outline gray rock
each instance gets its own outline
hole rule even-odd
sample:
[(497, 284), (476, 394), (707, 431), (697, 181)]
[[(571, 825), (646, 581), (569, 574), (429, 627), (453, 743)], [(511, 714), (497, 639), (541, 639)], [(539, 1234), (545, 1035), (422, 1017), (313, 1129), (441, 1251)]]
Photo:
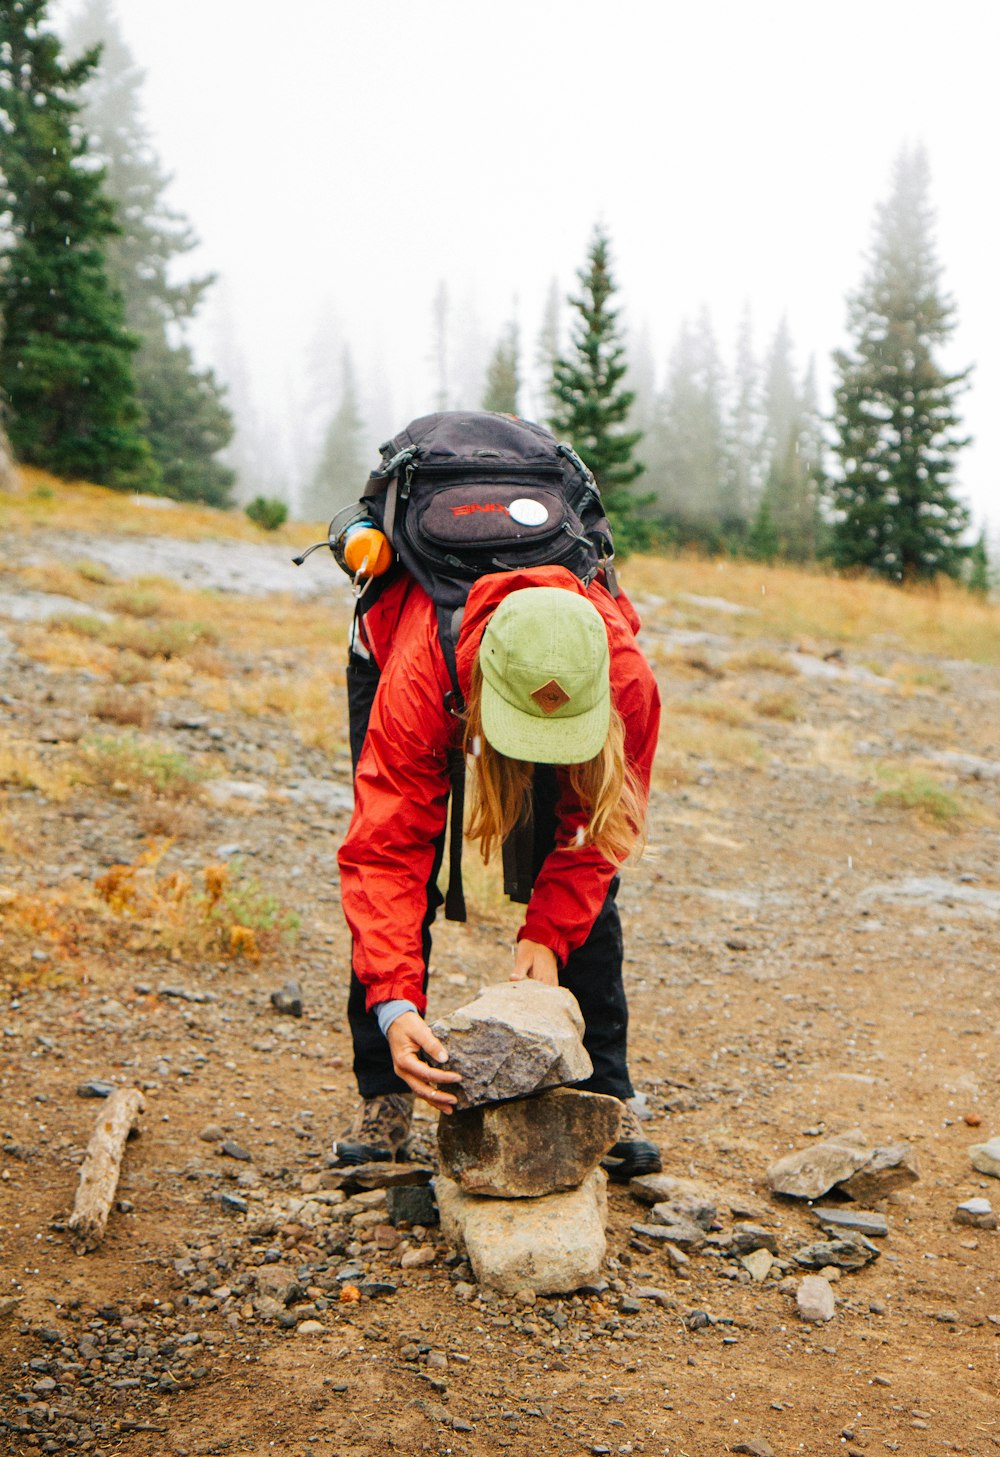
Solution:
[(801, 1319), (809, 1322), (824, 1323), (832, 1319), (835, 1313), (835, 1301), (833, 1289), (826, 1279), (818, 1275), (813, 1275), (802, 1278), (796, 1291), (796, 1303), (797, 1311)]
[(844, 1229), (860, 1233), (871, 1238), (880, 1238), (888, 1235), (888, 1224), (885, 1215), (867, 1211), (857, 1211), (826, 1206), (818, 1206), (811, 1210), (823, 1228)]
[(708, 1231), (716, 1220), (717, 1206), (712, 1196), (695, 1182), (663, 1174), (652, 1174), (633, 1178), (628, 1187), (636, 1199), (647, 1204), (669, 1203), (683, 1216)]
[(248, 1162), (252, 1160), (252, 1154), (246, 1149), (233, 1140), (227, 1138), (223, 1140), (219, 1152), (224, 1156), (232, 1158), (238, 1161), (246, 1161)]
[(198, 1134), (198, 1138), (203, 1141), (210, 1142), (220, 1142), (224, 1139), (225, 1135), (223, 1128), (218, 1123), (210, 1123), (202, 1128)]
[(768, 1249), (763, 1247), (759, 1247), (750, 1253), (742, 1257), (740, 1263), (748, 1271), (755, 1282), (760, 1282), (764, 1280), (771, 1269), (774, 1257)]
[(303, 1005), (301, 989), (296, 981), (290, 979), (279, 989), (272, 991), (270, 997), (271, 1002), (277, 1012), (299, 1018), (303, 1016)]
[(773, 1192), (797, 1198), (814, 1199), (822, 1196), (853, 1174), (867, 1162), (871, 1152), (860, 1130), (853, 1130), (836, 1138), (824, 1141), (782, 1158), (770, 1167), (766, 1176), (768, 1185)]
[(94, 1098), (103, 1099), (109, 1097), (116, 1089), (116, 1084), (97, 1078), (90, 1078), (78, 1085), (76, 1091), (77, 1096), (81, 1098)]
[(777, 1240), (774, 1234), (764, 1228), (750, 1223), (741, 1222), (734, 1225), (731, 1236), (726, 1245), (726, 1249), (732, 1254), (743, 1256), (761, 1249), (766, 1250), (776, 1257), (779, 1253)]
[(581, 1041), (584, 1025), (576, 999), (563, 988), (548, 986), (532, 980), (488, 986), (474, 1001), (435, 1022), (432, 1029), (449, 1051), (449, 1068), (462, 1076), (462, 1083), (453, 1086), (459, 1108), (523, 1097), (547, 1088), (578, 1082), (590, 1076), (593, 1067)]
[(259, 1266), (254, 1272), (259, 1296), (279, 1302), (282, 1306), (286, 1306), (297, 1300), (303, 1299), (305, 1293), (301, 1284), (292, 1270), (279, 1264)]
[(386, 1195), (388, 1218), (393, 1225), (404, 1223), (415, 1225), (429, 1226), (438, 1223), (438, 1211), (433, 1189), (427, 1184), (420, 1186), (400, 1186), (387, 1188)]
[(973, 1198), (958, 1205), (953, 1218), (956, 1223), (986, 1230), (996, 1230), (1000, 1224), (998, 1217), (992, 1210), (991, 1202), (984, 1198)]
[(756, 1437), (735, 1444), (730, 1450), (734, 1453), (744, 1454), (748, 1457), (776, 1457), (773, 1448), (762, 1438)]
[(918, 1180), (919, 1174), (912, 1150), (905, 1142), (896, 1145), (876, 1147), (858, 1170), (851, 1175), (838, 1181), (838, 1189), (861, 1204), (869, 1204)]
[(503, 1104), (487, 1104), (465, 1109), (439, 1121), (438, 1138), (441, 1171), (467, 1192), (499, 1198), (534, 1198), (577, 1187), (619, 1138), (621, 1103), (614, 1097), (559, 1088)]
[(821, 1269), (827, 1266), (834, 1266), (842, 1269), (857, 1270), (877, 1258), (880, 1252), (876, 1246), (862, 1236), (850, 1238), (836, 1239), (816, 1243), (802, 1248), (796, 1252), (794, 1258), (797, 1263), (808, 1268)]
[(366, 1191), (428, 1185), (434, 1172), (427, 1164), (399, 1163), (388, 1161), (378, 1161), (369, 1163), (329, 1169), (320, 1175), (320, 1187), (329, 1190), (340, 1190), (348, 1195), (360, 1190)]
[[(658, 1223), (648, 1224), (636, 1223), (631, 1226), (632, 1231), (642, 1237), (662, 1242), (668, 1241), (682, 1249), (691, 1250), (698, 1250), (705, 1243), (705, 1232), (692, 1221), (676, 1214), (668, 1204), (661, 1204), (653, 1207), (652, 1216)], [(663, 1218), (658, 1220), (658, 1211), (663, 1211)]]
[(606, 1247), (605, 1228), (607, 1205), (605, 1173), (596, 1168), (578, 1189), (529, 1200), (506, 1201), (465, 1194), (455, 1182), (442, 1175), (435, 1180), (443, 1236), (457, 1248), (465, 1250), (479, 1283), (509, 1296), (528, 1288), (539, 1294), (564, 1294), (598, 1281)]
[(1000, 1178), (1000, 1136), (995, 1136), (985, 1143), (970, 1146), (969, 1153), (973, 1165), (978, 1171), (993, 1177)]

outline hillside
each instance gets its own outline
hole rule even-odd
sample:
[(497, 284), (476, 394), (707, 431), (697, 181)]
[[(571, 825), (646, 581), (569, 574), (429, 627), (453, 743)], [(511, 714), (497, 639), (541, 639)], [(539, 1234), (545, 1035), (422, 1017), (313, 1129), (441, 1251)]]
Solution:
[[(199, 1454), (602, 1453), (710, 1457), (725, 1451), (987, 1456), (1000, 1448), (1000, 1233), (955, 1224), (955, 1205), (977, 1195), (1000, 1207), (1000, 1183), (973, 1170), (967, 1148), (1000, 1133), (998, 933), (1000, 929), (1000, 610), (956, 590), (910, 593), (793, 570), (687, 559), (629, 561), (623, 573), (666, 704), (646, 852), (622, 884), (634, 1074), (668, 1171), (696, 1179), (716, 1195), (721, 1237), (746, 1218), (773, 1234), (779, 1257), (758, 1281), (720, 1239), (675, 1271), (666, 1253), (632, 1236), (643, 1211), (626, 1190), (612, 1189), (607, 1290), (528, 1306), (480, 1296), (431, 1228), (373, 1237), (380, 1195), (325, 1211), (303, 1200), (355, 1101), (342, 993), (349, 949), (339, 910), (335, 853), (352, 805), (342, 681), (350, 592), (326, 553), (295, 569), (288, 559), (315, 527), (265, 536), (239, 516), (131, 501), (91, 487), (65, 487), (34, 474), (0, 505), (0, 1451)], [(837, 1280), (835, 1319), (809, 1326), (795, 1316), (793, 1253), (820, 1235), (807, 1205), (770, 1196), (763, 1176), (778, 1156), (855, 1127), (876, 1144), (910, 1143), (921, 1178), (876, 1204), (889, 1220), (879, 1259)], [(63, 1228), (98, 1105), (76, 1092), (90, 1078), (142, 1086), (148, 1101), (101, 1251), (76, 1256)], [(517, 915), (467, 853), (470, 924), (436, 927), (432, 1007), (443, 1011), (506, 974)], [(254, 1297), (267, 1264), (291, 1268), (301, 1288), (284, 1325), (263, 1315)], [(294, 975), (304, 991), (302, 1020), (277, 1015), (269, 994)], [(346, 1268), (372, 1293), (341, 1299)]]

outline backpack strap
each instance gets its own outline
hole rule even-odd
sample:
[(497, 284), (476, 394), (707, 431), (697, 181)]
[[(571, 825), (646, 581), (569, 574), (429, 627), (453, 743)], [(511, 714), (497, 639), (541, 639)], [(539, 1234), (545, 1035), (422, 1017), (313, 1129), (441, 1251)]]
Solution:
[(464, 832), (465, 762), (464, 750), (460, 746), (448, 750), (448, 762), (450, 782), (451, 808), (449, 851), (449, 883), (445, 899), (445, 916), (448, 921), (465, 922), (467, 917), (461, 866)]
[[(460, 745), (449, 750), (448, 761), (451, 800), (449, 850), (449, 884), (445, 899), (445, 916), (448, 921), (466, 922), (467, 916), (461, 865), (464, 835), (465, 767), (464, 748)], [(452, 686), (444, 699), (449, 713), (460, 719), (465, 713), (465, 702), (458, 679), (456, 647), (465, 606), (454, 609), (439, 605), (437, 611), (439, 640)]]

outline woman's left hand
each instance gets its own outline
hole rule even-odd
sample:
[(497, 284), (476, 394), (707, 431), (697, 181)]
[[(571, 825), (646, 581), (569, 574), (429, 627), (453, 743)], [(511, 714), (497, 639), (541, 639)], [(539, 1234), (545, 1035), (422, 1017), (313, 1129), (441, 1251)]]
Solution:
[(516, 944), (514, 967), (510, 977), (512, 981), (532, 979), (551, 986), (558, 986), (558, 963), (554, 952), (546, 945), (524, 938)]

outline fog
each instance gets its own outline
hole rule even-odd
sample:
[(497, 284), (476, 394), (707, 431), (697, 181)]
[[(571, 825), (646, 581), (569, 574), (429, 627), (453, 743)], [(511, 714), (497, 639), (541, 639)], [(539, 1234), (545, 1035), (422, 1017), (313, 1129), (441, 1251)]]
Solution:
[[(382, 435), (437, 403), (433, 304), (444, 283), (448, 307), (450, 404), (477, 404), (477, 373), (507, 322), (517, 317), (526, 364), (530, 364), (550, 287), (572, 291), (596, 220), (610, 230), (624, 321), (634, 338), (645, 334), (660, 375), (682, 318), (707, 304), (728, 361), (744, 306), (750, 305), (761, 352), (785, 315), (802, 365), (814, 354), (822, 385), (829, 389), (831, 349), (846, 343), (846, 295), (859, 284), (876, 209), (900, 145), (922, 139), (931, 161), (939, 256), (960, 320), (947, 362), (977, 367), (962, 409), (976, 443), (960, 459), (959, 486), (981, 520), (997, 513), (1000, 371), (995, 188), (997, 9), (977, 0), (818, 4), (609, 4), (588, 0), (429, 1), (290, 0), (282, 7), (245, 0), (117, 0), (125, 41), (146, 71), (145, 114), (163, 165), (175, 175), (171, 197), (203, 240), (190, 268), (220, 275), (196, 339), (200, 355), (232, 382), (234, 403), (280, 488), (294, 490), (336, 401), (342, 348), (350, 347), (373, 453)], [(529, 387), (521, 406), (529, 414), (537, 398)]]

